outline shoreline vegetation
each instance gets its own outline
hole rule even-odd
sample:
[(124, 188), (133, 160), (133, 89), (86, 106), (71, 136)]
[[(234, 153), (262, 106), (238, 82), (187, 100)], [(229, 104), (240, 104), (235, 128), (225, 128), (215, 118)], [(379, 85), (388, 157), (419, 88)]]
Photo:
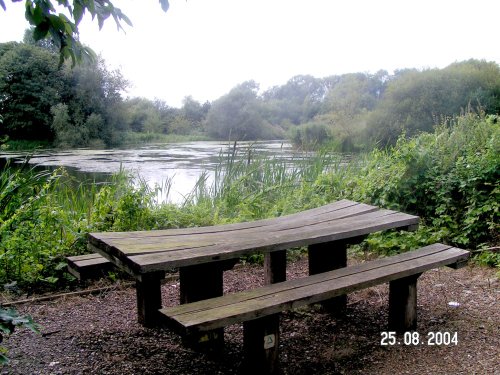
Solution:
[[(173, 143), (189, 142), (204, 141), (212, 141), (214, 139), (204, 134), (193, 134), (187, 135), (152, 133), (146, 133), (126, 132), (123, 137), (124, 139), (120, 146), (123, 147), (152, 144), (158, 143), (160, 144)], [(30, 140), (4, 140), (0, 146), (0, 151), (23, 151), (25, 152), (34, 151), (38, 149), (60, 149), (52, 143), (48, 141)], [(100, 144), (96, 144), (98, 150), (107, 148)], [(92, 145), (87, 146), (91, 147)]]
[[(65, 256), (86, 253), (86, 234), (93, 231), (130, 231), (212, 225), (253, 220), (288, 214), (344, 198), (420, 215), (422, 223), (416, 232), (373, 234), (351, 250), (381, 255), (405, 251), (434, 242), (443, 242), (477, 251), (476, 260), (480, 263), (500, 268), (500, 254), (494, 249), (499, 243), (500, 169), (500, 128), (497, 116), (469, 113), (441, 123), (433, 133), (424, 133), (408, 138), (401, 136), (393, 147), (362, 154), (355, 154), (347, 164), (338, 154), (320, 151), (292, 166), (279, 159), (264, 159), (248, 154), (241, 154), (235, 146), (221, 154), (213, 183), (207, 183), (207, 174), (202, 174), (193, 190), (181, 204), (161, 203), (157, 197), (168, 194), (169, 180), (153, 189), (144, 182), (135, 181), (125, 170), (115, 174), (110, 183), (101, 185), (71, 181), (62, 167), (53, 172), (38, 172), (26, 163), (21, 169), (4, 166), (0, 179), (0, 282), (8, 292), (26, 293), (68, 288), (75, 284), (73, 277), (65, 272)], [(245, 261), (260, 261), (259, 256)]]

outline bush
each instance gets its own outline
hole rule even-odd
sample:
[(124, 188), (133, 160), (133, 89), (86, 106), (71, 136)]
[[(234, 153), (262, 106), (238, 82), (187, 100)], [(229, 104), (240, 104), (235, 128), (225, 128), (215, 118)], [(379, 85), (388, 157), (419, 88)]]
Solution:
[[(21, 316), (13, 309), (5, 309), (0, 306), (0, 342), (1, 344), (4, 335), (9, 335), (13, 333), (16, 328), (25, 327), (30, 329), (35, 332), (39, 332), (39, 328), (37, 324), (35, 324), (30, 316)], [(6, 349), (0, 346), (0, 365), (8, 364), (8, 359), (6, 355)]]
[[(316, 180), (316, 190), (329, 195), (330, 200), (342, 197), (416, 214), (422, 218), (421, 228), (415, 233), (402, 235), (397, 238), (389, 235), (372, 235), (370, 245), (379, 247), (384, 252), (407, 248), (408, 243), (420, 245), (437, 241), (443, 241), (455, 245), (475, 249), (498, 243), (499, 235), (500, 181), (500, 129), (497, 117), (480, 115), (469, 113), (439, 126), (434, 133), (424, 133), (411, 139), (406, 139), (402, 136), (394, 147), (386, 150), (375, 150), (368, 157), (361, 172), (344, 179), (337, 188), (331, 189), (339, 183), (335, 175), (325, 175)], [(488, 258), (490, 263), (499, 263), (500, 257), (492, 256), (497, 260), (491, 261), (491, 256), (483, 255)]]
[(289, 130), (289, 137), (292, 141), (294, 145), (303, 149), (315, 149), (328, 142), (332, 140), (329, 134), (329, 127), (325, 124), (312, 122), (294, 127)]

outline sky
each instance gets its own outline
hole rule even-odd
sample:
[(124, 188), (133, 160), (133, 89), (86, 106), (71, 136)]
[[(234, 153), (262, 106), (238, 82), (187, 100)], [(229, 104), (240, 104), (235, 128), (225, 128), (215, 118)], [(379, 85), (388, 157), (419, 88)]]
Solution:
[[(346, 73), (361, 72), (374, 73), (381, 69), (391, 72), (404, 68), (443, 68), (454, 62), (475, 58), (500, 63), (498, 16), (500, 9), (499, 0), (277, 0), (170, 0), (170, 9), (164, 14), (157, 0), (113, 0), (114, 5), (119, 8), (132, 20), (133, 28), (124, 24), (125, 31), (118, 31), (113, 20), (109, 19), (101, 31), (87, 15), (80, 25), (80, 40), (102, 55), (110, 69), (119, 69), (131, 85), (125, 96), (164, 100), (168, 105), (179, 107), (186, 96), (190, 95), (199, 102), (212, 101), (227, 93), (238, 84), (252, 79), (259, 83), (261, 92), (275, 85), (282, 85), (295, 75), (308, 74), (318, 78)], [(7, 11), (0, 10), (0, 42), (15, 40), (20, 41), (28, 24), (24, 17), (24, 2), (16, 3), (6, 0)]]

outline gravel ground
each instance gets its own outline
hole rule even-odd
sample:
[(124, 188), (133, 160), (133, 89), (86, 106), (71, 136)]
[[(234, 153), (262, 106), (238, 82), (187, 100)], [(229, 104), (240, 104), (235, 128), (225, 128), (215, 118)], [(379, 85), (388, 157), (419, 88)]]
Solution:
[[(498, 306), (500, 295), (500, 284), (493, 269), (470, 266), (456, 271), (445, 268), (424, 273), (418, 282), (419, 335), (427, 343), (429, 332), (457, 333), (458, 345), (407, 345), (381, 346), (381, 335), (386, 329), (388, 302), (388, 287), (383, 285), (351, 294), (346, 317), (336, 320), (316, 306), (283, 314), (281, 324), (280, 362), (283, 374), (500, 374), (500, 310)], [(19, 312), (30, 315), (43, 326), (41, 336), (26, 330), (17, 331), (3, 343), (9, 350), (11, 363), (0, 370), (1, 374), (238, 374), (242, 360), (242, 326), (226, 327), (226, 348), (221, 357), (215, 358), (182, 347), (180, 338), (167, 330), (145, 329), (136, 322), (135, 293), (133, 288), (116, 286), (112, 290), (96, 295), (64, 297), (49, 301), (18, 305)], [(246, 265), (225, 273), (225, 286), (227, 293), (259, 285), (263, 277), (261, 267)], [(163, 285), (163, 305), (175, 305), (178, 298), (178, 285), (175, 280)], [(289, 264), (288, 278), (305, 276), (308, 262), (303, 259)], [(451, 307), (448, 302), (459, 302), (459, 307)]]

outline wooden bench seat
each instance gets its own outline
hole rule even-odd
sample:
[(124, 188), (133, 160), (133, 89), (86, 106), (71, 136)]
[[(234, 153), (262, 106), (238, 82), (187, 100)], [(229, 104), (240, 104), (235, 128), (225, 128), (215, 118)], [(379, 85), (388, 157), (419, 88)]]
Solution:
[(417, 250), (302, 278), (264, 286), (260, 288), (168, 308), (160, 309), (166, 325), (188, 338), (192, 336), (206, 340), (210, 337), (199, 334), (205, 332), (209, 335), (221, 328), (236, 323), (244, 322), (244, 347), (247, 365), (254, 371), (261, 373), (272, 373), (276, 370), (279, 342), (279, 313), (303, 306), (320, 302), (351, 292), (386, 282), (390, 282), (389, 309), (389, 330), (400, 332), (416, 328), (416, 281), (422, 272), (445, 265), (457, 268), (467, 261), (470, 252), (441, 244), (435, 244)]
[(115, 268), (111, 262), (100, 254), (92, 253), (94, 254), (89, 254), (66, 257), (68, 272), (81, 281), (95, 279), (99, 278)]

